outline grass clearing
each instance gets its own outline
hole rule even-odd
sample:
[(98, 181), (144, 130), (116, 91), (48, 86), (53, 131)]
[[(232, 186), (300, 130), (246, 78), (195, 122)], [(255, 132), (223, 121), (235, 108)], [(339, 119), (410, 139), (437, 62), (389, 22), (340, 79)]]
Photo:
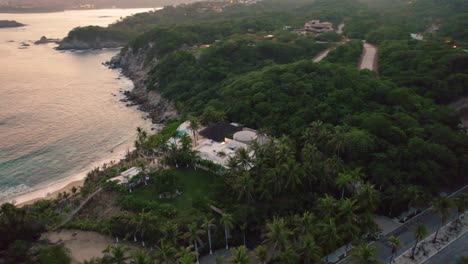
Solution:
[(175, 207), (178, 211), (181, 217), (187, 216), (191, 214), (197, 205), (214, 198), (217, 186), (222, 182), (222, 177), (202, 170), (184, 169), (173, 169), (169, 171), (174, 173), (178, 179), (180, 186), (179, 191), (183, 192), (178, 198), (163, 200), (159, 198), (158, 187), (154, 181), (145, 186), (140, 186), (130, 195), (138, 200), (153, 201), (163, 204), (169, 204)]

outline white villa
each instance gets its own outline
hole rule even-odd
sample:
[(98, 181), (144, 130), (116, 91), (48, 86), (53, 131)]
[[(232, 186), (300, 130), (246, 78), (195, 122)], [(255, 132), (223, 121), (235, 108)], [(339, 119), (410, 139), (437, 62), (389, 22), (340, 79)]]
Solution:
[(134, 167), (131, 168), (123, 172), (118, 176), (110, 179), (107, 181), (114, 181), (118, 183), (119, 184), (126, 184), (131, 181), (130, 180), (141, 172), (141, 169)]
[[(256, 131), (252, 129), (242, 127), (240, 124), (224, 122), (226, 123), (220, 123), (207, 127), (203, 128), (197, 133), (198, 139), (193, 149), (193, 150), (197, 151), (199, 157), (203, 159), (208, 160), (225, 167), (230, 157), (234, 156), (237, 150), (242, 149), (248, 149), (250, 144), (255, 141), (262, 143), (265, 141), (259, 138)], [(186, 133), (193, 138), (193, 132), (188, 128), (190, 123), (187, 121), (180, 125), (178, 129), (178, 133)], [(178, 139), (171, 138), (169, 142), (176, 144), (178, 143)]]

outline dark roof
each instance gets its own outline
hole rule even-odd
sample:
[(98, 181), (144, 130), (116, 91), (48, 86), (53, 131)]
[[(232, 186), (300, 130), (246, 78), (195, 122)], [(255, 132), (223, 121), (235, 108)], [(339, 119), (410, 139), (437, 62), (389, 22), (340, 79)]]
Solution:
[(218, 123), (210, 126), (201, 131), (200, 132), (199, 134), (206, 138), (210, 139), (217, 142), (224, 142), (225, 138), (237, 132), (242, 130), (242, 128), (237, 126), (231, 125), (232, 124), (225, 122), (221, 122), (223, 123)]

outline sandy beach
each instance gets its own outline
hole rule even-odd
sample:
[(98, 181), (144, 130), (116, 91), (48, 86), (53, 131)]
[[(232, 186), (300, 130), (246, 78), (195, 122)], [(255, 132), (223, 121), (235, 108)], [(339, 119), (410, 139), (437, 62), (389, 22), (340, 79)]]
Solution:
[(38, 188), (16, 196), (0, 200), (0, 204), (6, 203), (8, 202), (13, 203), (19, 207), (30, 204), (43, 199), (52, 199), (56, 198), (59, 193), (66, 192), (71, 192), (72, 188), (75, 187), (79, 189), (79, 187), (83, 186), (87, 173), (97, 167), (102, 167), (103, 165), (112, 161), (117, 162), (125, 157), (127, 150), (124, 146), (123, 148), (110, 154), (111, 157), (101, 161), (96, 162), (90, 165), (82, 171), (64, 179), (54, 182), (47, 184), (47, 185), (38, 187)]

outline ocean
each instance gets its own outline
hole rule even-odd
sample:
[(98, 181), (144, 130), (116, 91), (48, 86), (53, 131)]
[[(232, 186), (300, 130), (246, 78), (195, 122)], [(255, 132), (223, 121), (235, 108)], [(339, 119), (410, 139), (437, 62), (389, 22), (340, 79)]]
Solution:
[(147, 130), (151, 130), (151, 123), (143, 118), (144, 114), (133, 107), (127, 107), (119, 101), (122, 97), (121, 91), (133, 89), (133, 83), (124, 77), (117, 71), (109, 69), (102, 65), (118, 52), (118, 49), (93, 51), (59, 51), (54, 49), (56, 44), (36, 45), (32, 43), (44, 36), (51, 38), (63, 38), (72, 29), (78, 26), (96, 25), (105, 26), (123, 17), (151, 9), (108, 9), (104, 10), (70, 11), (51, 13), (15, 14), (0, 14), (0, 20), (15, 20), (28, 26), (17, 28), (0, 28), (0, 202), (11, 201), (20, 194), (49, 188), (53, 186), (59, 187), (67, 182), (83, 178), (87, 171), (108, 161), (120, 159), (127, 149), (132, 149), (136, 134), (136, 127), (142, 127)]

